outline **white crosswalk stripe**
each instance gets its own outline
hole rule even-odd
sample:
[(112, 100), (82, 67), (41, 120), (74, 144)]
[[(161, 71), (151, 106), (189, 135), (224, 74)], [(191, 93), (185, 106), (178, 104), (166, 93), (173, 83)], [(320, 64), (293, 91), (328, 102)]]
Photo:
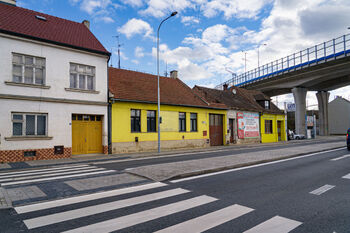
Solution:
[(291, 231), (303, 223), (300, 222), (279, 216), (276, 216), (244, 232), (245, 233), (261, 233), (265, 232), (272, 233), (287, 233)]
[(49, 168), (38, 169), (30, 170), (23, 171), (13, 172), (0, 173), (0, 185), (3, 186), (17, 185), (47, 181), (67, 179), (77, 177), (105, 174), (115, 172), (114, 170), (108, 170), (104, 168), (99, 168), (95, 166), (85, 165), (73, 165), (69, 166), (65, 166)]
[[(156, 182), (147, 184), (136, 186), (73, 197), (57, 200), (15, 207), (16, 211), (23, 220), (25, 226), (30, 230), (37, 230), (49, 232), (63, 231), (69, 233), (86, 232), (109, 232), (121, 230), (130, 227), (137, 226), (132, 232), (137, 232), (138, 227), (144, 230), (139, 224), (143, 224), (151, 222), (154, 227), (157, 227), (157, 222), (160, 218), (177, 214), (181, 219), (181, 216), (185, 217), (185, 221), (172, 223), (172, 217), (168, 218), (167, 222), (163, 229), (157, 228), (157, 233), (169, 233), (171, 232), (182, 233), (192, 232), (197, 233), (206, 231), (227, 223), (234, 224), (239, 224), (241, 217), (254, 211), (254, 209), (242, 205), (236, 204), (225, 207), (219, 209), (212, 206), (213, 210), (208, 211), (203, 206), (220, 200), (213, 197), (203, 195), (195, 196), (188, 190), (180, 188), (174, 188), (164, 183)], [(246, 233), (274, 232), (285, 233), (291, 231), (303, 223), (278, 216), (272, 218), (246, 231)], [(206, 213), (199, 216), (194, 208), (198, 208), (199, 212), (203, 207)], [(188, 220), (188, 213), (196, 214)], [(123, 208), (127, 208), (127, 214), (123, 214)], [(93, 201), (98, 201), (95, 205)], [(103, 219), (105, 215), (108, 219)], [(113, 217), (114, 213), (118, 216)], [(80, 220), (85, 217), (84, 221)], [(156, 207), (152, 207), (154, 203)], [(129, 195), (124, 197), (125, 194)]]

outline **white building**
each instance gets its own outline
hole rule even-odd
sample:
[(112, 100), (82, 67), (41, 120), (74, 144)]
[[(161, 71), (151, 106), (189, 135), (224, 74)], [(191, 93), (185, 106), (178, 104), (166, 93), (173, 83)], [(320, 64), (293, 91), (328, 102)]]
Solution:
[(0, 143), (0, 162), (9, 162), (40, 159), (51, 159), (68, 157), (72, 154), (101, 153), (107, 153), (108, 149), (107, 126), (107, 65), (110, 54), (94, 36), (89, 29), (89, 22), (78, 23), (22, 8), (16, 6), (13, 0), (0, 0)]
[(338, 97), (329, 103), (328, 108), (329, 131), (331, 135), (345, 135), (347, 131), (350, 127), (350, 101), (340, 97)]

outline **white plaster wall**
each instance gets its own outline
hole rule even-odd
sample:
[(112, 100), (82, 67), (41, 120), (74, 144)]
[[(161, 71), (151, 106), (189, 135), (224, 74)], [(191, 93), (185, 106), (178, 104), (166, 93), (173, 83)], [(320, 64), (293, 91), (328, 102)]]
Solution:
[[(24, 101), (0, 99), (1, 112), (0, 117), (0, 132), (1, 136), (0, 141), (0, 150), (36, 149), (51, 148), (56, 145), (63, 145), (66, 147), (72, 147), (72, 137), (71, 120), (72, 114), (82, 114), (103, 115), (103, 145), (107, 145), (107, 106), (98, 106), (75, 104), (53, 103), (34, 101)], [(32, 140), (10, 141), (5, 140), (5, 137), (12, 137), (12, 127), (11, 112), (24, 112), (29, 113), (33, 112), (38, 113), (48, 113), (47, 128), (49, 137), (54, 137), (50, 140)]]
[[(51, 45), (47, 44), (19, 39), (7, 38), (5, 34), (0, 34), (0, 94), (4, 94), (32, 96), (71, 99), (87, 100), (96, 101), (100, 101), (107, 102), (107, 58), (96, 54), (90, 54), (76, 50)], [(5, 84), (5, 81), (12, 81), (12, 53), (16, 53), (42, 57), (46, 58), (46, 85), (51, 87), (49, 89), (45, 89), (17, 86), (13, 86)], [(94, 66), (96, 70), (95, 81), (95, 90), (101, 92), (98, 94), (85, 93), (66, 91), (65, 88), (70, 88), (70, 75), (69, 71), (70, 67), (70, 62), (92, 66)]]
[(329, 130), (330, 134), (340, 134), (345, 135), (347, 131), (350, 127), (350, 102), (347, 101), (341, 98), (338, 98), (329, 103), (328, 108), (328, 114), (329, 120), (328, 118)]

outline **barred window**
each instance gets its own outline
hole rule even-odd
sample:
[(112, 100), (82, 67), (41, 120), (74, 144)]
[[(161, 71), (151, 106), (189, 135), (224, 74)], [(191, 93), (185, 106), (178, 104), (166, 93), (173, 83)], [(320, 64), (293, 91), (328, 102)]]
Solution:
[(156, 111), (147, 111), (147, 132), (156, 132)]
[(12, 81), (18, 83), (32, 84), (43, 85), (45, 84), (45, 58), (41, 58), (27, 55), (24, 55), (13, 53), (12, 66)]
[(47, 114), (27, 113), (13, 113), (12, 116), (13, 132), (13, 136), (43, 136), (47, 135)]
[(272, 134), (273, 132), (273, 121), (271, 120), (265, 120), (265, 134)]
[(95, 90), (95, 67), (84, 65), (70, 63), (70, 88), (88, 90)]
[(131, 109), (131, 132), (141, 132), (141, 117), (140, 119), (141, 114), (141, 110)]

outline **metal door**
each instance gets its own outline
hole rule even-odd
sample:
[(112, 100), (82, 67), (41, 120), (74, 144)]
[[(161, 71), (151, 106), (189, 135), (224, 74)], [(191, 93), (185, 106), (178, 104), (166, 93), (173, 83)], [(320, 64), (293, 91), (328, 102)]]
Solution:
[(212, 146), (223, 145), (223, 119), (222, 115), (216, 114), (209, 114), (209, 127), (210, 145)]

